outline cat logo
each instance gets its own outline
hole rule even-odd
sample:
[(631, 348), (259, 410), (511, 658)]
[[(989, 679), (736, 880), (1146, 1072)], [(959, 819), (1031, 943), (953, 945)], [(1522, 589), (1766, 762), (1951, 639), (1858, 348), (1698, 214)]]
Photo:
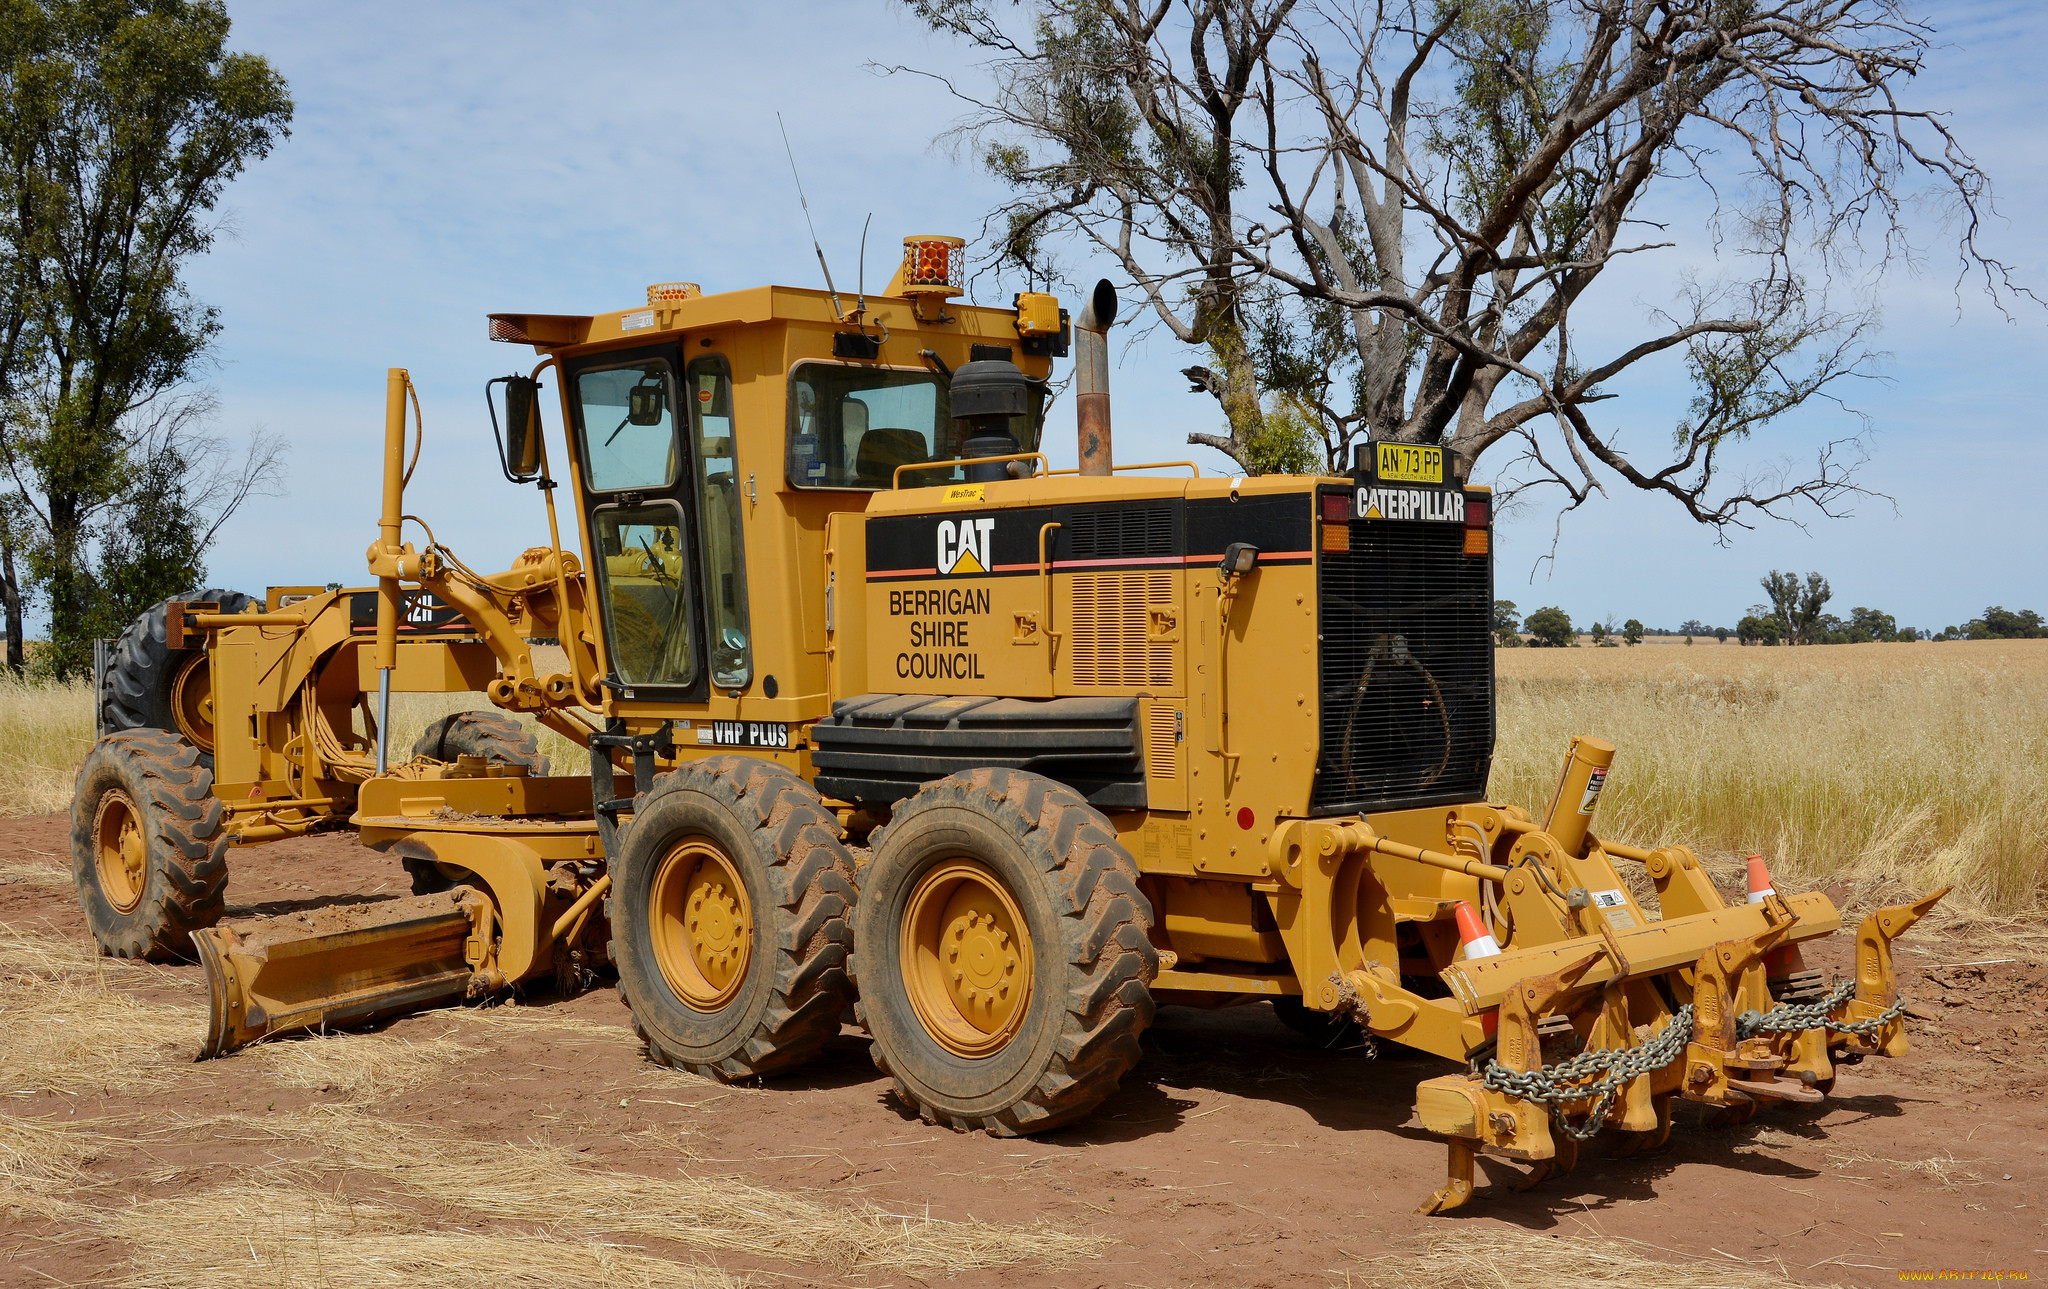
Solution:
[(937, 528), (937, 570), (943, 574), (986, 574), (990, 568), (991, 540), (995, 519), (991, 516), (940, 521)]

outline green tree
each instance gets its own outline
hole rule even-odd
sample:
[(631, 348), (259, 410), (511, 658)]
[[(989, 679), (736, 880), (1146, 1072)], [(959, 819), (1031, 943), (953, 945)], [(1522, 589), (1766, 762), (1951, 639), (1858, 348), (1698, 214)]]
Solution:
[(1888, 642), (1896, 640), (1899, 635), (1899, 629), (1894, 616), (1875, 609), (1859, 606), (1852, 609), (1850, 618), (1841, 635), (1845, 643)]
[(1759, 579), (1771, 602), (1766, 606), (1759, 606), (1753, 611), (1759, 615), (1767, 615), (1777, 623), (1779, 637), (1787, 644), (1798, 645), (1818, 643), (1825, 636), (1821, 622), (1826, 604), (1833, 594), (1827, 580), (1817, 572), (1809, 572), (1803, 582), (1795, 573), (1774, 571)]
[(1627, 645), (1633, 646), (1641, 643), (1645, 632), (1644, 626), (1638, 619), (1630, 618), (1622, 626), (1622, 636)]
[(1523, 644), (1520, 635), (1521, 625), (1515, 601), (1498, 599), (1493, 601), (1492, 618), (1492, 631), (1498, 647), (1517, 647)]
[(1783, 631), (1777, 617), (1753, 614), (1742, 618), (1735, 631), (1739, 644), (1777, 645), (1783, 638)]
[(1999, 606), (1989, 606), (1980, 618), (1972, 620), (1962, 630), (1971, 639), (2006, 639), (2039, 638), (2048, 634), (2048, 625), (2036, 610), (2011, 611)]
[(1576, 634), (1570, 619), (1564, 611), (1556, 607), (1543, 607), (1529, 614), (1524, 622), (1524, 627), (1532, 636), (1530, 644), (1551, 647), (1567, 647), (1575, 642)]
[[(1366, 437), (1443, 445), (1459, 478), (1504, 443), (1524, 485), (1556, 484), (1575, 507), (1614, 476), (1719, 529), (1807, 503), (1830, 515), (1855, 494), (1853, 434), (1798, 473), (1743, 471), (1725, 458), (1755, 434), (1866, 369), (1872, 312), (1839, 312), (1790, 265), (1881, 264), (1908, 250), (1907, 215), (1929, 201), (1956, 210), (1962, 263), (2006, 299), (2009, 274), (1974, 241), (1989, 182), (1940, 117), (1904, 99), (1934, 45), (1934, 31), (1879, 0), (1793, 6), (1678, 0), (1647, 7), (1612, 0), (1310, 5), (1291, 0), (904, 0), (917, 17), (980, 55), (978, 74), (938, 77), (969, 109), (957, 128), (1007, 191), (985, 221), (994, 269), (1042, 280), (1064, 275), (1055, 253), (1067, 246), (1116, 259), (1154, 321), (1203, 358), (1185, 372), (1219, 412), (1220, 431), (1189, 434), (1252, 469), (1254, 442), (1275, 391), (1310, 407), (1332, 470)], [(1649, 211), (1699, 198), (1727, 217), (1656, 226), (1689, 257), (1716, 260), (1719, 286), (1682, 275), (1625, 342), (1604, 349), (1571, 315), (1624, 309), (1649, 279), (1626, 268), (1646, 249), (1632, 231)], [(1682, 366), (1697, 394), (1668, 441), (1616, 433), (1632, 416), (1599, 407), (1640, 364)]]
[[(278, 477), (278, 448), (259, 437), (239, 464), (231, 463), (194, 414), (212, 406), (190, 389), (220, 328), (216, 311), (192, 299), (183, 282), (183, 266), (210, 247), (219, 223), (211, 215), (226, 184), (287, 134), (292, 107), (282, 78), (262, 56), (227, 51), (230, 21), (222, 0), (0, 0), (0, 198), (12, 304), (0, 301), (0, 457), (14, 492), (4, 512), (8, 556), (20, 550), (36, 595), (50, 616), (53, 670), (64, 677), (88, 665), (91, 637), (113, 626), (110, 605), (144, 603), (189, 587), (219, 519)], [(8, 607), (24, 599), (18, 575), (9, 584)]]

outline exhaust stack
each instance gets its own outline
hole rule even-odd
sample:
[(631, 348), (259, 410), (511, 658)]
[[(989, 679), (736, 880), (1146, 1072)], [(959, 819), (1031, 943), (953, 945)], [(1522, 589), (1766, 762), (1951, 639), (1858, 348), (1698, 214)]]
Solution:
[(1079, 473), (1083, 476), (1110, 476), (1113, 464), (1106, 332), (1115, 320), (1118, 299), (1109, 280), (1099, 279), (1074, 326), (1074, 353), (1077, 398), (1076, 407), (1079, 448)]

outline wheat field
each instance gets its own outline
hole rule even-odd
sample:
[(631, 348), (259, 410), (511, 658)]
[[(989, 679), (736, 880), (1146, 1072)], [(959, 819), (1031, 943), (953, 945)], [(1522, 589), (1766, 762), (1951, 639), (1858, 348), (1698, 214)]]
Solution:
[[(2048, 799), (2048, 640), (1768, 648), (1656, 646), (1499, 651), (1500, 720), (1491, 796), (1538, 810), (1544, 805), (1571, 734), (1592, 734), (1618, 744), (1619, 752), (1596, 826), (1605, 835), (1646, 845), (1683, 843), (1712, 858), (1763, 852), (1788, 886), (1848, 881), (1884, 894), (1955, 882), (1955, 904), (1987, 913), (2017, 913), (2034, 907), (2048, 884), (2048, 843), (2027, 821), (2032, 802)], [(87, 689), (0, 681), (0, 815), (66, 810), (76, 767), (92, 741)], [(404, 750), (430, 720), (452, 710), (488, 706), (482, 695), (394, 695), (394, 746)], [(581, 768), (581, 750), (542, 730), (543, 747), (562, 773)]]
[(1891, 894), (1954, 882), (1959, 905), (1997, 914), (2032, 908), (2048, 883), (2048, 843), (2025, 820), (2048, 786), (2048, 639), (1788, 648), (1663, 647), (1502, 650), (1497, 655), (1500, 717), (1492, 795), (1540, 810), (1552, 789), (1571, 734), (1594, 734), (1618, 745), (1597, 828), (1604, 835), (1648, 845), (1680, 843), (1714, 856), (1763, 853), (1788, 886), (1846, 881)]

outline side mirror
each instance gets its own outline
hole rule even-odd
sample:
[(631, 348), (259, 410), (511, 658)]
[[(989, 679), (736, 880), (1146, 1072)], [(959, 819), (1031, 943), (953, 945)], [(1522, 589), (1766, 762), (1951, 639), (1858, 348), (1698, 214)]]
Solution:
[(651, 381), (635, 385), (629, 390), (628, 423), (637, 427), (649, 427), (661, 424), (666, 410), (666, 386), (663, 380), (657, 377)]
[[(542, 386), (530, 377), (514, 375), (487, 382), (486, 393), (504, 472), (508, 480), (517, 483), (531, 482), (539, 477), (542, 439), (542, 425), (537, 394)], [(497, 404), (489, 387), (504, 384), (505, 421), (500, 431)]]

